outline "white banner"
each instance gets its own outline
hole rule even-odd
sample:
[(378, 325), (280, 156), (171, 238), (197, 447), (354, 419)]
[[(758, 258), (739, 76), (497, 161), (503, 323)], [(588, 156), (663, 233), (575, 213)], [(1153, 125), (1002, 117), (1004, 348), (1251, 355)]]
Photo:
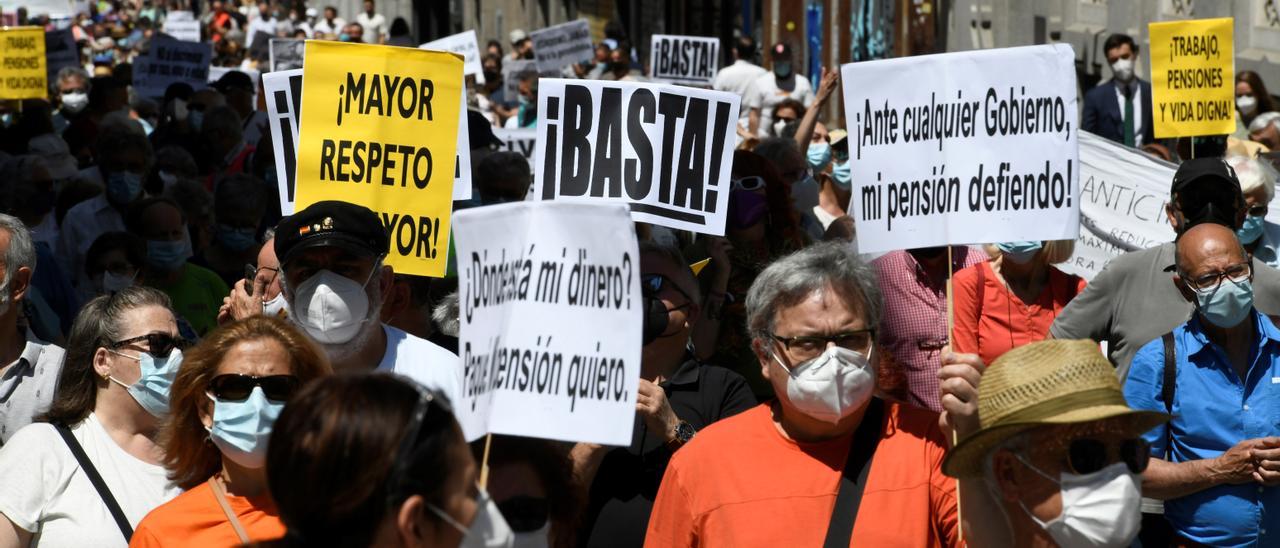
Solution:
[(632, 221), (625, 206), (544, 202), (520, 202), (457, 211), (453, 218), (458, 267), (461, 330), (459, 345), (464, 367), (463, 391), (453, 407), (468, 441), (490, 433), (625, 446), (631, 443), (640, 368), (642, 326), (638, 249)]
[[(537, 130), (529, 128), (525, 129), (514, 129), (494, 128), (493, 132), (496, 137), (503, 142), (503, 146), (504, 150), (518, 153), (524, 156), (529, 162), (531, 170), (535, 169), (534, 162), (534, 156), (536, 147), (537, 135)], [(530, 190), (532, 193), (532, 186)]]
[(1069, 45), (1061, 44), (941, 54), (846, 64), (841, 68), (853, 175), (851, 208), (855, 213), (859, 249), (865, 253), (944, 245), (1029, 240), (1072, 239), (1078, 237), (1080, 168), (1077, 156), (1077, 92), (1073, 51)]
[(179, 40), (189, 42), (201, 42), (201, 26), (200, 22), (192, 19), (175, 19), (170, 17), (165, 20), (163, 27), (163, 32)]
[(535, 157), (535, 195), (544, 200), (563, 199), (629, 203), (634, 220), (719, 236), (724, 234), (734, 141), (740, 95), (664, 84), (543, 78), (539, 83), (537, 139)]
[(592, 44), (590, 30), (586, 20), (580, 19), (533, 31), (530, 35), (539, 72), (545, 75), (558, 75), (562, 69), (577, 63), (594, 60), (594, 45)]
[(186, 83), (196, 90), (204, 88), (208, 79), (212, 54), (212, 44), (187, 42), (164, 37), (155, 37), (150, 41), (147, 53), (136, 58), (134, 62), (133, 79), (133, 87), (135, 92), (142, 97), (155, 98), (163, 97), (168, 86), (174, 83)]
[(703, 37), (654, 34), (651, 39), (650, 58), (650, 67), (651, 75), (654, 79), (676, 83), (703, 85), (710, 86), (719, 68), (720, 60), (719, 39)]
[(271, 71), (290, 70), (303, 68), (305, 41), (298, 39), (285, 39), (271, 38), (269, 45), (269, 66)]
[(296, 164), (298, 140), (298, 120), (300, 111), (303, 69), (298, 69), (271, 72), (262, 76), (262, 80), (269, 118), (269, 126), (271, 132), (281, 211), (283, 215), (291, 215), (294, 211)]
[(460, 54), (464, 59), (464, 75), (474, 75), (476, 84), (482, 85), (486, 83), (483, 72), (481, 53), (475, 31), (470, 30), (442, 38), (422, 44), (418, 48), (429, 50), (445, 51)]

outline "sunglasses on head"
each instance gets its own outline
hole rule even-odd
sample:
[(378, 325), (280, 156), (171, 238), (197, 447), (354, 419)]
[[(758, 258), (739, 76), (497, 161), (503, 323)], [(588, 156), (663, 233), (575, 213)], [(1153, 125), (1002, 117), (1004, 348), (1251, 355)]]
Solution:
[[(1085, 475), (1097, 472), (1113, 463), (1109, 449), (1112, 445), (1097, 439), (1081, 438), (1072, 441), (1068, 447), (1068, 463), (1072, 472), (1079, 475)], [(1119, 446), (1119, 457), (1133, 474), (1141, 474), (1147, 467), (1150, 455), (1150, 445), (1140, 437), (1122, 441)]]
[(114, 350), (136, 343), (145, 341), (147, 344), (147, 348), (146, 352), (157, 358), (167, 358), (174, 348), (182, 349), (188, 346), (186, 339), (176, 338), (166, 333), (151, 333), (145, 335), (112, 342), (109, 347)]
[(256, 386), (260, 386), (268, 399), (276, 401), (287, 401), (296, 390), (300, 383), (295, 375), (283, 375), (259, 376), (236, 374), (223, 374), (215, 377), (210, 381), (208, 392), (220, 400), (241, 401), (249, 397)]

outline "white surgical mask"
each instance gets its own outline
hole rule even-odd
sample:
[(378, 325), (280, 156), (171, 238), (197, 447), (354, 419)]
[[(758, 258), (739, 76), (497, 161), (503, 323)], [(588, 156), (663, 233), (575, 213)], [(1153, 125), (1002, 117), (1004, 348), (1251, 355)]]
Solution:
[(83, 110), (88, 104), (88, 97), (86, 93), (78, 92), (62, 94), (61, 99), (64, 110), (71, 114), (77, 114)]
[(1064, 472), (1055, 480), (1018, 456), (1020, 461), (1034, 471), (1060, 486), (1062, 514), (1046, 523), (1033, 515), (1020, 501), (1019, 503), (1032, 520), (1042, 527), (1059, 546), (1072, 548), (1079, 547), (1117, 547), (1128, 546), (1137, 533), (1141, 522), (1140, 491), (1141, 476), (1131, 473), (1124, 462), (1118, 462), (1091, 474), (1081, 475)]
[(537, 530), (526, 532), (518, 532), (514, 533), (514, 539), (513, 548), (546, 548), (550, 545), (549, 541), (550, 529), (550, 521), (548, 520), (542, 527)]
[(369, 300), (364, 288), (381, 266), (377, 264), (363, 284), (327, 270), (321, 270), (302, 283), (295, 292), (292, 320), (304, 328), (313, 339), (323, 344), (343, 344), (354, 338), (368, 318)]
[(872, 395), (876, 384), (875, 372), (870, 365), (867, 357), (855, 351), (833, 345), (822, 354), (791, 369), (787, 368), (775, 352), (770, 352), (774, 359), (788, 373), (785, 398), (800, 412), (815, 419), (834, 424), (847, 417), (866, 403)]
[(484, 489), (480, 489), (476, 499), (477, 512), (469, 528), (465, 527), (450, 515), (434, 505), (428, 503), (426, 507), (438, 517), (459, 531), (464, 535), (459, 548), (479, 547), (492, 548), (512, 548), (514, 541), (514, 534), (500, 512), (496, 505)]
[(1134, 64), (1132, 59), (1119, 59), (1111, 65), (1115, 78), (1122, 82), (1129, 82), (1133, 77)]
[(263, 314), (269, 317), (279, 317), (284, 318), (288, 317), (288, 304), (284, 296), (283, 291), (274, 298), (263, 302)]
[(779, 119), (773, 123), (773, 132), (774, 136), (781, 136), (784, 129), (788, 121), (789, 120)]
[(1241, 96), (1236, 98), (1236, 104), (1241, 113), (1247, 116), (1252, 114), (1256, 111), (1257, 105), (1257, 99), (1251, 96)]

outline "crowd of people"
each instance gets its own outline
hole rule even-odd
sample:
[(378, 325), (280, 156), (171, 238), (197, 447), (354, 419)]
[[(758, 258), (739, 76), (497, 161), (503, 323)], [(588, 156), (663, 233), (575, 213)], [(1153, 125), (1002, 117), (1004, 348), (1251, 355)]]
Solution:
[[(841, 82), (834, 67), (806, 77), (791, 46), (737, 38), (711, 87), (742, 97), (724, 238), (636, 223), (646, 314), (632, 442), (624, 448), (497, 435), (468, 445), (452, 410), (463, 394), (456, 277), (433, 279), (398, 274), (386, 261), (391, 242), (379, 216), (363, 206), (330, 200), (281, 216), (270, 133), (253, 79), (234, 69), (203, 90), (175, 84), (161, 97), (140, 97), (131, 86), (131, 61), (186, 2), (95, 1), (71, 23), (85, 66), (62, 69), (50, 83), (50, 99), (4, 103), (0, 147), (0, 547), (42, 545), (643, 546), (1127, 546), (1267, 545), (1280, 528), (1280, 399), (1280, 331), (1268, 315), (1280, 311), (1280, 227), (1265, 220), (1278, 176), (1269, 149), (1280, 145), (1280, 115), (1257, 73), (1237, 75), (1238, 133), (1229, 137), (1160, 142), (1152, 135), (1151, 86), (1135, 77), (1136, 42), (1120, 34), (1105, 41), (1114, 78), (1084, 93), (1082, 129), (1178, 164), (1165, 213), (1177, 240), (1117, 256), (1089, 282), (1056, 267), (1073, 255), (1073, 241), (1015, 241), (859, 254), (850, 204), (849, 137), (837, 115)], [(501, 151), (493, 129), (537, 127), (538, 73), (504, 74), (503, 64), (534, 55), (527, 31), (486, 45), (483, 85), (467, 79), (473, 200), (455, 202), (455, 211), (525, 200), (533, 176), (524, 155)], [(198, 17), (220, 67), (267, 69), (251, 43), (267, 35), (414, 46), (403, 18), (388, 23), (370, 0), (350, 19), (297, 2), (211, 0)], [(565, 68), (565, 78), (645, 81), (635, 43), (611, 23), (591, 62)], [(518, 97), (504, 97), (504, 78), (518, 78)], [(23, 13), (23, 23), (51, 24)]]

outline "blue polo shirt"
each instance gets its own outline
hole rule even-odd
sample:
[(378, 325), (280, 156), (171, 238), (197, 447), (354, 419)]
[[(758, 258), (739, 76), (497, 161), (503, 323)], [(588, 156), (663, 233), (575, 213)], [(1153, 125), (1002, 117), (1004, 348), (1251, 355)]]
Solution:
[[(1251, 348), (1246, 379), (1240, 379), (1221, 348), (1207, 340), (1198, 314), (1174, 330), (1177, 366), (1177, 385), (1172, 406), (1173, 420), (1146, 433), (1154, 457), (1183, 462), (1217, 457), (1242, 440), (1280, 435), (1280, 332), (1267, 317), (1252, 311), (1248, 320), (1255, 323), (1257, 335)], [(1211, 546), (1266, 546), (1280, 543), (1280, 505), (1280, 489), (1251, 482), (1239, 485), (1220, 485), (1183, 497), (1165, 501), (1165, 515), (1180, 536)], [(1134, 357), (1124, 388), (1125, 399), (1132, 408), (1164, 412), (1166, 408), (1162, 395), (1164, 362), (1163, 342), (1159, 338), (1143, 346)], [(1166, 427), (1171, 435), (1171, 454), (1166, 458)]]

